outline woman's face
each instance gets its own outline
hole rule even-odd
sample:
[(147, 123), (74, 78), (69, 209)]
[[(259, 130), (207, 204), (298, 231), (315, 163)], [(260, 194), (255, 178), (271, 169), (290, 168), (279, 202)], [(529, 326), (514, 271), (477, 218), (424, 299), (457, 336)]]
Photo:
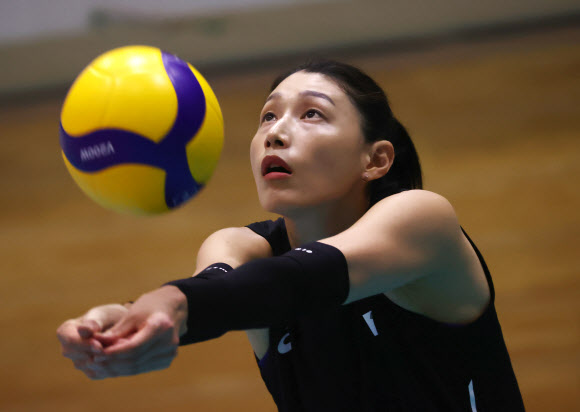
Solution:
[(260, 115), (260, 124), (251, 144), (251, 163), (261, 205), (268, 211), (285, 215), (298, 208), (321, 206), (334, 203), (353, 195), (353, 190), (359, 195), (364, 194), (364, 183), (361, 178), (364, 171), (365, 157), (368, 152), (361, 129), (359, 113), (348, 97), (336, 83), (323, 75), (316, 73), (297, 72), (286, 78), (268, 97)]

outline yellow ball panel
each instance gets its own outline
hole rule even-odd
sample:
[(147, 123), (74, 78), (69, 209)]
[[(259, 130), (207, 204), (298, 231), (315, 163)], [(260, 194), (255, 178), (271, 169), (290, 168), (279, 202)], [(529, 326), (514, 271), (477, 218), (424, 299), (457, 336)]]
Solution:
[(199, 71), (194, 67), (188, 63), (189, 68), (190, 68), (196, 77), (204, 93), (205, 98), (207, 106), (211, 106), (217, 113), (219, 117), (219, 121), (223, 123), (223, 118), (222, 114), (217, 98), (210, 85)]
[(127, 46), (108, 51), (95, 59), (91, 64), (93, 66), (104, 72), (113, 73), (120, 76), (140, 72), (145, 73), (154, 70), (158, 70), (163, 68), (160, 49), (148, 46)]
[(160, 141), (169, 131), (173, 125), (177, 114), (177, 97), (172, 84), (165, 71), (153, 74), (145, 73), (121, 77), (116, 79), (116, 85), (111, 97), (110, 104), (105, 116), (103, 126), (122, 129), (140, 134), (156, 142)]
[(164, 188), (166, 173), (161, 169), (144, 165), (128, 164), (112, 167), (96, 173), (88, 173), (82, 172), (73, 167), (63, 153), (63, 157), (66, 167), (76, 183), (88, 196), (103, 207), (119, 212), (137, 215), (160, 214), (169, 210), (165, 202)]
[(103, 122), (103, 118), (114, 86), (114, 79), (108, 74), (100, 71), (93, 67), (89, 66), (83, 71), (75, 81), (68, 94), (63, 106), (61, 114), (61, 122), (63, 127), (69, 135), (77, 136), (82, 135), (100, 128)]
[(193, 66), (189, 65), (199, 82), (205, 95), (206, 105), (206, 112), (204, 120), (200, 129), (196, 135), (186, 147), (187, 154), (190, 171), (197, 182), (204, 184), (208, 182), (211, 177), (219, 159), (223, 146), (224, 133), (223, 118), (218, 101), (213, 91), (207, 82), (203, 77)]
[(81, 135), (99, 128), (112, 128), (121, 129), (136, 133), (155, 141), (160, 141), (171, 128), (177, 114), (177, 96), (163, 65), (161, 51), (157, 48), (142, 46), (130, 46), (107, 52), (93, 61), (76, 80), (68, 94), (64, 104), (61, 119), (64, 129), (71, 135)]

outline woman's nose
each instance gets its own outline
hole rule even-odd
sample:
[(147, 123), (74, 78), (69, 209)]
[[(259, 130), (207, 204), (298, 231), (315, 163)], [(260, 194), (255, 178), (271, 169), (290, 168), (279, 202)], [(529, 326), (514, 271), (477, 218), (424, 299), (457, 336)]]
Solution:
[(286, 122), (284, 119), (280, 119), (271, 127), (266, 136), (264, 144), (266, 148), (281, 148), (289, 146), (289, 135), (288, 135)]
[(268, 135), (268, 136), (265, 141), (265, 147), (268, 148), (275, 147), (273, 148), (278, 147), (282, 148), (287, 146), (286, 141), (285, 139), (280, 137), (281, 136), (273, 135)]

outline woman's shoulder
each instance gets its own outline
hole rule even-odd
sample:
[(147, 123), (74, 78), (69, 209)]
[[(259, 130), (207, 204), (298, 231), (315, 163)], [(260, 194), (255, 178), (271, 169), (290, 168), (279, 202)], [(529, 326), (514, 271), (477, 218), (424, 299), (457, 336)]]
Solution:
[(440, 233), (444, 233), (451, 229), (455, 234), (459, 228), (459, 224), (455, 210), (449, 201), (442, 195), (426, 190), (415, 189), (398, 193), (390, 196), (378, 202), (367, 212), (368, 218), (378, 222), (383, 222), (393, 228), (399, 228), (403, 230), (413, 232), (418, 231), (422, 234), (429, 233), (435, 234)]
[(229, 227), (221, 229), (213, 233), (206, 241), (219, 244), (229, 248), (234, 248), (240, 250), (247, 250), (247, 253), (253, 254), (255, 252), (261, 257), (268, 257), (261, 255), (272, 254), (268, 243), (265, 238), (246, 226), (247, 227)]
[(448, 212), (453, 209), (451, 202), (443, 196), (434, 192), (422, 189), (413, 189), (400, 192), (383, 199), (374, 206), (389, 207), (404, 207), (412, 211), (422, 210), (441, 211)]
[(199, 249), (197, 257), (197, 270), (201, 270), (209, 265), (218, 262), (226, 263), (235, 268), (236, 267), (253, 260), (272, 256), (272, 250), (267, 240), (250, 229), (246, 227), (228, 227), (219, 230), (208, 236)]
[(220, 229), (211, 234), (205, 241), (211, 241), (224, 242), (232, 244), (244, 243), (247, 242), (254, 243), (264, 238), (246, 226), (243, 227), (228, 227)]

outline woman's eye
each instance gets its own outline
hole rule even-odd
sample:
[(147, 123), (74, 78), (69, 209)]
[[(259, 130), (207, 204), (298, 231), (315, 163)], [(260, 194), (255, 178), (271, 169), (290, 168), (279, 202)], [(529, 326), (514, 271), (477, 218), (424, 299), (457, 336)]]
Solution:
[(272, 112), (268, 112), (264, 114), (262, 118), (262, 122), (269, 121), (273, 120), (275, 117), (273, 113)]
[(317, 110), (311, 109), (305, 113), (305, 117), (311, 119), (311, 118), (322, 117), (321, 113)]

